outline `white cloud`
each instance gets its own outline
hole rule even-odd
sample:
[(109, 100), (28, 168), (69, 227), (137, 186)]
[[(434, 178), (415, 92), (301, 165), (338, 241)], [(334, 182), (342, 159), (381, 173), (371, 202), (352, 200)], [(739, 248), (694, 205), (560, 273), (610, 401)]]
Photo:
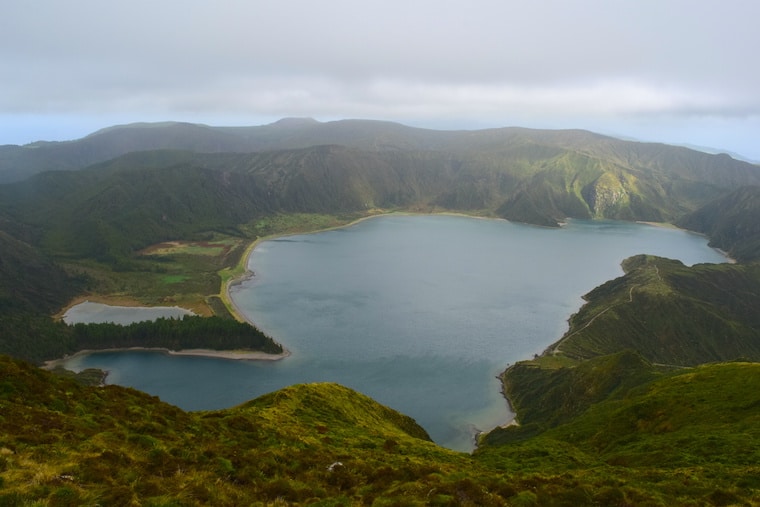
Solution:
[(642, 0), (634, 2), (610, 0), (546, 0), (539, 2), (480, 0), (465, 2), (422, 0), (313, 1), (301, 0), (183, 0), (108, 2), (93, 0), (7, 0), (0, 21), (0, 114), (3, 122), (33, 118), (70, 117), (73, 125), (77, 115), (116, 121), (120, 118), (190, 118), (201, 121), (294, 115), (328, 118), (373, 117), (428, 124), (484, 124), (525, 122), (550, 126), (577, 121), (580, 128), (625, 117), (649, 117), (654, 125), (664, 118), (739, 117), (759, 114), (760, 67), (754, 65), (754, 49), (760, 46), (760, 3), (743, 0)]

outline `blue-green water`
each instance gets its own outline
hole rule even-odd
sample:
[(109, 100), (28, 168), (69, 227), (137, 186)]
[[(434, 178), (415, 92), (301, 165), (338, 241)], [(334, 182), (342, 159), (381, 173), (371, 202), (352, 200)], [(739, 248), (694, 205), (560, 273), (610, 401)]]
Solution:
[(237, 305), (262, 329), (289, 348), (293, 356), (281, 361), (234, 361), (143, 352), (100, 353), (71, 359), (69, 368), (100, 367), (110, 371), (109, 382), (136, 387), (189, 410), (229, 407), (278, 388), (301, 382), (330, 381), (345, 384), (417, 419), (438, 443), (456, 449), (471, 450), (473, 429), (487, 430), (511, 419), (496, 377), (509, 364), (533, 356), (561, 337), (567, 327), (567, 318), (581, 307), (582, 295), (603, 282), (621, 275), (620, 261), (634, 254), (645, 253), (680, 259), (687, 264), (726, 261), (722, 255), (707, 246), (705, 238), (682, 231), (623, 222), (597, 221), (571, 221), (561, 229), (542, 228), (496, 220), (484, 220), (455, 216), (383, 216), (333, 231), (280, 238), (262, 243), (251, 256), (248, 267), (257, 275), (234, 289), (232, 295)]

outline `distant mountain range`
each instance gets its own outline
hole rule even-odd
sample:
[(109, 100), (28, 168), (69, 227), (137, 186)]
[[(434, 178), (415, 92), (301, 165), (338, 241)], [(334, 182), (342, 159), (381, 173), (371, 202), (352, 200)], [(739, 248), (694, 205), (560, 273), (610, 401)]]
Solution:
[(0, 180), (9, 183), (0, 187), (0, 213), (8, 219), (36, 228), (40, 241), (54, 253), (103, 256), (139, 248), (154, 242), (216, 228), (235, 227), (263, 214), (278, 212), (365, 212), (371, 209), (453, 210), (480, 213), (539, 225), (556, 226), (567, 217), (659, 221), (674, 221), (740, 188), (760, 184), (760, 167), (722, 155), (712, 155), (680, 147), (624, 141), (579, 130), (552, 131), (510, 128), (469, 131), (438, 131), (414, 128), (388, 122), (349, 120), (322, 123), (309, 119), (287, 119), (259, 127), (218, 127), (181, 123), (137, 124), (107, 128), (75, 141), (0, 147)]
[(322, 123), (308, 118), (287, 118), (268, 125), (244, 127), (217, 127), (179, 122), (139, 123), (109, 127), (77, 140), (61, 142), (38, 142), (22, 146), (10, 145), (0, 146), (0, 182), (18, 181), (39, 172), (51, 170), (76, 170), (135, 151), (168, 150), (186, 150), (198, 153), (248, 153), (277, 150), (289, 150), (324, 145), (338, 145), (371, 152), (392, 151), (428, 151), (462, 153), (470, 152), (504, 154), (526, 149), (532, 158), (545, 158), (553, 150), (573, 151), (595, 159), (608, 160), (624, 167), (637, 164), (650, 168), (663, 167), (677, 162), (683, 167), (669, 167), (675, 173), (683, 176), (696, 166), (709, 171), (713, 166), (733, 165), (725, 154), (711, 155), (691, 149), (660, 144), (624, 141), (582, 130), (541, 130), (512, 127), (466, 131), (449, 131), (414, 128), (395, 123), (370, 120), (343, 120)]

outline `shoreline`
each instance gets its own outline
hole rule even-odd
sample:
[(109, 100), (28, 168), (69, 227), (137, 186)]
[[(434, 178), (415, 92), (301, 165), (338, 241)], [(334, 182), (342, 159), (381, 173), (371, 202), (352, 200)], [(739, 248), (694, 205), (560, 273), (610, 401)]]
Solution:
[[(343, 224), (317, 229), (304, 231), (276, 233), (258, 237), (247, 245), (236, 266), (228, 268), (219, 273), (222, 278), (218, 295), (233, 317), (237, 320), (261, 329), (252, 317), (243, 312), (232, 297), (233, 288), (255, 278), (256, 274), (248, 268), (251, 258), (257, 247), (264, 242), (293, 236), (314, 234), (348, 228), (370, 219), (389, 216), (455, 216), (486, 220), (507, 220), (503, 218), (457, 212), (426, 212), (404, 211), (375, 212), (355, 219)], [(172, 355), (198, 356), (234, 360), (279, 360), (289, 357), (291, 353), (282, 342), (275, 340), (282, 347), (283, 352), (279, 354), (240, 350), (228, 350), (192, 349), (173, 351), (163, 348), (140, 347), (92, 350), (83, 350), (56, 360), (46, 361), (44, 368), (50, 369), (77, 356), (100, 352), (128, 351), (132, 350), (159, 351)], [(519, 424), (509, 396), (502, 392), (502, 397), (506, 403), (508, 411), (512, 413), (512, 418), (499, 425), (501, 427)], [(705, 235), (666, 223), (637, 221), (633, 223), (657, 227), (681, 230), (694, 234)], [(714, 248), (730, 263), (737, 262), (720, 249)], [(145, 306), (133, 299), (129, 304), (120, 303), (125, 306)], [(558, 342), (549, 345), (550, 348)]]
[[(231, 272), (235, 273), (228, 279), (222, 281), (222, 286), (219, 296), (234, 318), (241, 322), (246, 322), (264, 332), (256, 323), (254, 319), (243, 312), (234, 300), (231, 293), (232, 288), (239, 286), (255, 277), (255, 273), (248, 269), (250, 259), (257, 247), (263, 242), (291, 236), (313, 234), (348, 228), (370, 219), (386, 216), (398, 215), (403, 216), (430, 215), (458, 216), (476, 219), (487, 219), (504, 220), (504, 218), (472, 215), (458, 212), (423, 212), (401, 211), (389, 211), (376, 213), (361, 217), (344, 224), (303, 232), (297, 232), (277, 233), (259, 237), (248, 245), (237, 266)], [(274, 359), (281, 359), (291, 355), (290, 351), (282, 342), (272, 339), (283, 348), (282, 357), (274, 354)]]
[[(637, 223), (662, 228), (682, 231), (704, 237), (709, 240), (709, 236), (707, 234), (683, 228), (671, 223), (667, 222), (636, 221), (634, 222)], [(729, 264), (735, 264), (739, 261), (730, 256), (728, 252), (720, 248), (712, 246), (708, 243), (707, 247), (711, 248), (723, 256)]]
[(272, 354), (260, 351), (240, 350), (187, 349), (175, 350), (177, 351), (162, 347), (126, 347), (122, 348), (90, 349), (84, 349), (60, 358), (45, 361), (42, 368), (47, 370), (51, 370), (74, 358), (96, 353), (107, 352), (148, 351), (161, 352), (167, 355), (182, 356), (191, 356), (206, 357), (239, 361), (244, 360), (278, 361), (290, 356), (290, 352), (283, 347), (283, 352), (279, 354)]
[(177, 305), (169, 306), (149, 306), (138, 304), (111, 304), (103, 302), (91, 300), (88, 296), (75, 299), (76, 302), (69, 305), (62, 313), (56, 314), (55, 318), (69, 324), (65, 320), (70, 310), (82, 304), (89, 303), (96, 305), (100, 305), (116, 309), (151, 309), (174, 310), (179, 310), (186, 313), (182, 316), (200, 316), (191, 310), (190, 310)]
[[(252, 243), (248, 245), (238, 264), (231, 272), (241, 274), (233, 275), (223, 283), (219, 296), (236, 319), (242, 322), (246, 322), (260, 329), (253, 319), (240, 310), (231, 295), (231, 289), (255, 277), (255, 273), (248, 269), (250, 259), (257, 247), (264, 242), (293, 236), (315, 234), (348, 228), (370, 219), (394, 215), (403, 216), (433, 216), (437, 215), (466, 217), (467, 218), (489, 220), (507, 220), (503, 218), (477, 215), (472, 215), (460, 212), (445, 211), (439, 212), (391, 211), (387, 212), (379, 212), (358, 218), (347, 223), (309, 231), (297, 232), (276, 233), (256, 238)], [(285, 346), (278, 342), (283, 348)]]

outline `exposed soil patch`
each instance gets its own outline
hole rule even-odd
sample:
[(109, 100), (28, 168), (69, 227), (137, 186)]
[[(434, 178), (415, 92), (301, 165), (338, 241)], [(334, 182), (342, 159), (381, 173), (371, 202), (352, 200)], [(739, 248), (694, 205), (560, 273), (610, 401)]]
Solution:
[(178, 254), (212, 256), (226, 256), (235, 245), (229, 242), (208, 242), (206, 241), (192, 242), (170, 241), (172, 242), (165, 242), (150, 246), (138, 252), (141, 255), (174, 255)]

